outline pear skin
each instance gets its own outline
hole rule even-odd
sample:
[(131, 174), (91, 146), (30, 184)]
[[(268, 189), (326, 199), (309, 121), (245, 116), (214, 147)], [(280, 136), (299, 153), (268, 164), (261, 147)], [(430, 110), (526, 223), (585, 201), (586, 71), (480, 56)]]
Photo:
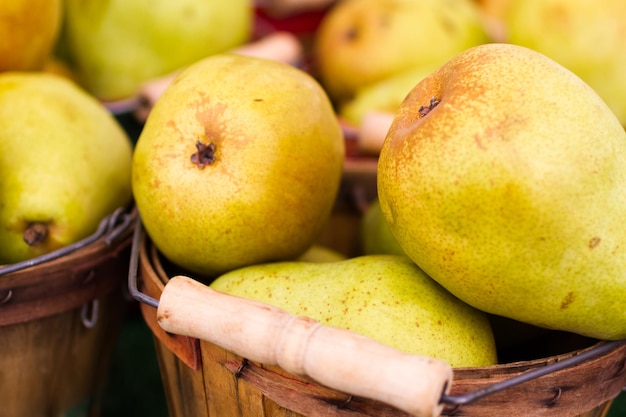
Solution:
[(60, 42), (83, 86), (101, 100), (108, 101), (124, 99), (134, 96), (144, 81), (168, 74), (206, 57), (242, 45), (248, 41), (252, 31), (253, 13), (249, 0), (183, 0), (159, 2), (140, 0), (64, 0), (64, 27)]
[(341, 102), (352, 97), (359, 89), (411, 68), (439, 66), (464, 49), (490, 41), (478, 8), (472, 0), (455, 0), (443, 2), (438, 0), (347, 0), (336, 3), (325, 15), (316, 32), (313, 47), (316, 63), (316, 71), (330, 96), (335, 102)]
[(318, 262), (322, 263), (329, 262), (341, 261), (347, 259), (345, 255), (331, 248), (324, 245), (318, 244), (314, 244), (295, 260), (297, 261), (308, 262)]
[(590, 0), (507, 0), (506, 5), (501, 12), (501, 19), (506, 30), (505, 41), (533, 49), (549, 57), (572, 71), (593, 88), (614, 112), (624, 127), (626, 127), (626, 78), (624, 74), (626, 62), (626, 3), (622, 0), (604, 0), (600, 3)]
[(494, 338), (487, 316), (456, 298), (430, 278), (406, 257), (387, 255), (368, 255), (331, 263), (281, 262), (255, 265), (232, 271), (221, 276), (210, 284), (213, 289), (227, 293), (264, 302), (282, 308), (293, 315), (310, 317), (326, 325), (350, 330), (367, 336), (403, 351), (438, 358), (456, 367), (493, 365), (497, 362)]
[(204, 59), (182, 71), (154, 105), (135, 147), (132, 175), (135, 200), (146, 229), (155, 244), (170, 261), (199, 274), (212, 276), (253, 263), (292, 259), (304, 253), (317, 239), (331, 213), (341, 181), (345, 149), (341, 128), (326, 94), (317, 81), (305, 72), (285, 63), (235, 54), (222, 54)]
[(127, 206), (131, 201), (131, 141), (109, 112), (94, 98), (74, 83), (61, 76), (40, 72), (5, 72), (0, 75), (0, 222), (0, 264), (23, 261), (73, 243), (93, 233), (102, 219), (118, 208)]
[(458, 55), (416, 86), (398, 110), (381, 152), (378, 168), (378, 190), (382, 211), (402, 249), (429, 275), (462, 300), (479, 309), (533, 325), (601, 339), (626, 338), (626, 192), (626, 131), (598, 94), (573, 73), (540, 53), (516, 45), (488, 44), (472, 48)]
[(0, 6), (0, 71), (37, 71), (42, 69), (45, 63), (52, 54), (61, 30), (63, 5), (62, 0), (14, 0), (12, 1), (3, 1)]
[(403, 250), (397, 242), (390, 229), (382, 212), (378, 199), (374, 199), (370, 204), (361, 218), (360, 233), (360, 238), (363, 254), (367, 255), (380, 254), (388, 254), (393, 255), (406, 256)]

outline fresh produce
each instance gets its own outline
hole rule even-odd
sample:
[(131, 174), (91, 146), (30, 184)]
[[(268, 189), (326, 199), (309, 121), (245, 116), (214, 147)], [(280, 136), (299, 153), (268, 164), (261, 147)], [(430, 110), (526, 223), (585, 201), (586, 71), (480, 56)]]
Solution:
[(213, 289), (227, 293), (268, 303), (281, 308), (295, 316), (307, 316), (327, 325), (351, 330), (406, 352), (429, 356), (446, 361), (452, 366), (481, 366), (494, 364), (497, 360), (493, 335), (486, 315), (457, 299), (426, 275), (409, 258), (390, 255), (368, 255), (337, 262), (321, 263), (299, 262), (281, 262), (255, 265), (232, 271), (217, 278), (211, 285)]
[(244, 43), (249, 39), (252, 28), (252, 8), (249, 0), (156, 0), (65, 0), (65, 17), (60, 49), (64, 52), (84, 86), (98, 98), (107, 101), (124, 99), (134, 95), (140, 84), (148, 79), (164, 75), (212, 54), (223, 52)]
[(476, 4), (471, 0), (453, 0), (449, 1), (431, 0), (345, 0), (335, 4), (323, 18), (315, 35), (313, 54), (316, 60), (316, 71), (333, 101), (340, 103), (350, 98), (361, 88), (413, 67), (433, 68), (442, 64), (463, 50), (489, 40)]
[(371, 203), (366, 210), (361, 219), (359, 239), (360, 240), (363, 253), (367, 255), (376, 254), (406, 255), (397, 242), (392, 233), (382, 212), (379, 200), (375, 199)]
[(430, 66), (418, 66), (396, 73), (377, 82), (372, 83), (357, 90), (354, 96), (339, 106), (338, 111), (339, 115), (347, 121), (357, 126), (361, 126), (366, 115), (371, 112), (380, 112), (395, 113), (404, 99), (416, 84), (428, 75), (438, 69), (440, 64)]
[(309, 248), (301, 255), (296, 259), (297, 261), (308, 262), (331, 262), (343, 260), (348, 259), (343, 254), (327, 246), (319, 244), (314, 244)]
[(40, 70), (51, 55), (59, 34), (61, 25), (62, 5), (61, 0), (8, 0), (0, 3), (0, 71), (13, 71)]
[(75, 242), (93, 233), (102, 219), (118, 208), (128, 205), (131, 199), (131, 143), (122, 129), (101, 104), (75, 84), (59, 76), (38, 72), (5, 72), (0, 75), (0, 202), (0, 264), (23, 261)]
[(510, 44), (486, 44), (464, 51), (417, 85), (402, 104), (385, 140), (378, 164), (378, 193), (383, 213), (401, 248), (429, 275), (462, 300), (479, 309), (530, 324), (602, 339), (626, 338), (626, 193), (626, 132), (608, 106), (586, 83), (562, 66), (536, 51)]
[(171, 261), (196, 273), (211, 276), (246, 265), (268, 261), (292, 259), (304, 253), (315, 241), (331, 212), (339, 187), (345, 152), (342, 132), (326, 93), (310, 75), (290, 65), (271, 60), (233, 54), (220, 54), (204, 59), (183, 70), (154, 105), (136, 145), (133, 162), (133, 189), (138, 209), (146, 229), (155, 244)]
[(508, 0), (502, 8), (502, 20), (506, 36), (505, 41), (533, 49), (549, 57), (575, 73), (595, 90), (617, 116), (622, 125), (626, 127), (626, 80), (624, 76), (626, 64), (626, 3), (622, 0), (604, 0), (600, 2), (591, 0)]
[[(235, 53), (269, 59), (287, 63), (296, 66), (302, 65), (304, 60), (302, 43), (294, 33), (283, 31), (276, 31), (228, 51), (228, 53)], [(142, 83), (136, 92), (136, 98), (140, 104), (133, 112), (135, 117), (140, 123), (144, 123), (154, 103), (159, 99), (161, 95), (177, 76), (181, 69), (179, 68), (173, 72), (156, 78), (152, 78)]]

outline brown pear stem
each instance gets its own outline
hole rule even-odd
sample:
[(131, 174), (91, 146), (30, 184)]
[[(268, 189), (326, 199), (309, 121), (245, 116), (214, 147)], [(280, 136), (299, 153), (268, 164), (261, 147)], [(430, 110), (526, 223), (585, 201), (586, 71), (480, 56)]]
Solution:
[(48, 234), (48, 228), (47, 224), (39, 222), (35, 222), (28, 225), (28, 227), (24, 230), (23, 234), (23, 238), (26, 243), (30, 246), (35, 246), (43, 242), (47, 238)]
[(437, 106), (440, 102), (440, 100), (435, 97), (431, 97), (430, 101), (428, 106), (421, 106), (419, 109), (419, 113), (421, 117), (424, 117)]
[(199, 169), (201, 169), (208, 165), (212, 164), (215, 160), (215, 151), (216, 147), (215, 143), (211, 142), (209, 144), (205, 144), (197, 140), (196, 145), (197, 152), (191, 155), (191, 161), (198, 166)]

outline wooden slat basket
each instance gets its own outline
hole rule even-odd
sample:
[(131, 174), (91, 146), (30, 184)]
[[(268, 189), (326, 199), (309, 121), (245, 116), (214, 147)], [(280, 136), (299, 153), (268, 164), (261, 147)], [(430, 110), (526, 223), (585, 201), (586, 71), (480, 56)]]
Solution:
[(0, 266), (0, 417), (94, 417), (99, 415), (100, 400), (113, 348), (122, 323), (125, 300), (123, 290), (128, 271), (130, 249), (136, 213), (121, 209), (102, 220), (96, 233), (81, 241), (55, 252), (17, 264)]
[[(140, 225), (136, 227), (129, 279), (131, 293), (140, 303), (143, 316), (153, 334), (170, 417), (366, 417), (411, 417), (408, 413), (382, 402), (352, 395), (329, 388), (308, 379), (294, 375), (277, 366), (252, 361), (205, 340), (165, 332), (157, 321), (157, 309), (162, 293), (171, 277), (184, 272), (161, 257), (157, 249), (143, 232)], [(613, 400), (626, 384), (626, 342), (589, 341), (573, 349), (538, 359), (515, 361), (487, 367), (455, 368), (452, 386), (447, 396), (452, 402), (444, 407), (441, 416), (498, 417), (506, 416), (517, 417), (602, 417), (606, 415)], [(337, 223), (345, 224), (345, 218), (350, 216), (349, 210), (337, 210)], [(347, 240), (343, 240), (344, 250), (352, 247)], [(358, 227), (358, 222), (352, 222), (352, 227)]]

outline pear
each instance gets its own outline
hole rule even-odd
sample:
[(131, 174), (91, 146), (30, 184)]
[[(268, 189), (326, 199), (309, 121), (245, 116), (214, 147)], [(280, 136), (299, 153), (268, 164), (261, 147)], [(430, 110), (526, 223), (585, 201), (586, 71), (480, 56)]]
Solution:
[(339, 103), (352, 97), (358, 89), (382, 80), (394, 74), (411, 68), (439, 66), (464, 49), (489, 41), (478, 7), (472, 0), (346, 0), (336, 3), (323, 17), (314, 37), (313, 49), (316, 65), (315, 69), (333, 101)]
[(272, 60), (232, 54), (218, 54), (199, 61), (180, 73), (155, 104), (137, 141), (133, 162), (133, 189), (137, 206), (147, 231), (155, 244), (171, 262), (203, 275), (213, 276), (245, 265), (267, 261), (293, 259), (303, 254), (317, 239), (332, 211), (341, 180), (345, 148), (342, 131), (326, 93), (314, 78), (296, 67)]
[(622, 0), (604, 0), (600, 3), (592, 0), (508, 0), (501, 13), (502, 21), (506, 31), (506, 41), (533, 49), (549, 57), (575, 73), (595, 90), (617, 116), (622, 125), (626, 127), (626, 78), (624, 74), (626, 62), (626, 3)]
[(382, 148), (378, 166), (378, 193), (385, 218), (402, 249), (429, 275), (462, 300), (479, 309), (533, 325), (601, 339), (626, 338), (626, 192), (626, 133), (617, 118), (597, 93), (572, 72), (542, 54), (520, 46), (505, 44), (488, 44), (472, 48), (458, 55), (417, 85), (398, 110)]
[(384, 215), (381, 209), (379, 199), (374, 199), (367, 208), (361, 219), (360, 232), (360, 239), (363, 253), (367, 255), (374, 254), (387, 254), (405, 256), (404, 252), (394, 237)]
[(128, 205), (131, 200), (131, 164), (132, 146), (129, 139), (110, 113), (92, 96), (64, 77), (41, 72), (5, 72), (0, 75), (0, 202), (0, 264), (23, 261), (73, 243), (93, 233), (102, 219), (118, 208)]
[(0, 2), (0, 71), (22, 71), (41, 70), (52, 53), (61, 29), (62, 15), (62, 0), (13, 0)]
[(134, 95), (144, 81), (170, 73), (207, 56), (225, 51), (243, 44), (249, 39), (252, 28), (252, 9), (250, 0), (188, 0), (166, 1), (134, 0), (64, 0), (65, 6), (64, 26), (59, 48), (63, 50), (74, 67), (75, 71), (85, 88), (101, 100), (108, 101), (124, 99)]
[(347, 259), (345, 255), (325, 245), (319, 244), (314, 244), (309, 248), (301, 255), (296, 259), (297, 261), (308, 262), (332, 262), (339, 261)]
[(424, 66), (420, 66), (396, 73), (377, 82), (365, 86), (358, 89), (353, 97), (340, 105), (338, 113), (341, 117), (347, 121), (357, 126), (362, 125), (365, 115), (370, 112), (374, 111), (378, 112), (395, 113), (399, 106), (406, 96), (416, 84), (436, 69), (441, 65), (433, 65), (432, 67)]
[(403, 351), (432, 357), (443, 360), (456, 367), (493, 365), (497, 361), (494, 338), (487, 316), (456, 298), (430, 278), (406, 257), (387, 255), (370, 255), (351, 258), (343, 261), (322, 263), (294, 262), (280, 262), (254, 265), (229, 272), (221, 276), (210, 284), (213, 289), (230, 294), (260, 301), (279, 307), (294, 315), (310, 317), (326, 325), (351, 330)]

